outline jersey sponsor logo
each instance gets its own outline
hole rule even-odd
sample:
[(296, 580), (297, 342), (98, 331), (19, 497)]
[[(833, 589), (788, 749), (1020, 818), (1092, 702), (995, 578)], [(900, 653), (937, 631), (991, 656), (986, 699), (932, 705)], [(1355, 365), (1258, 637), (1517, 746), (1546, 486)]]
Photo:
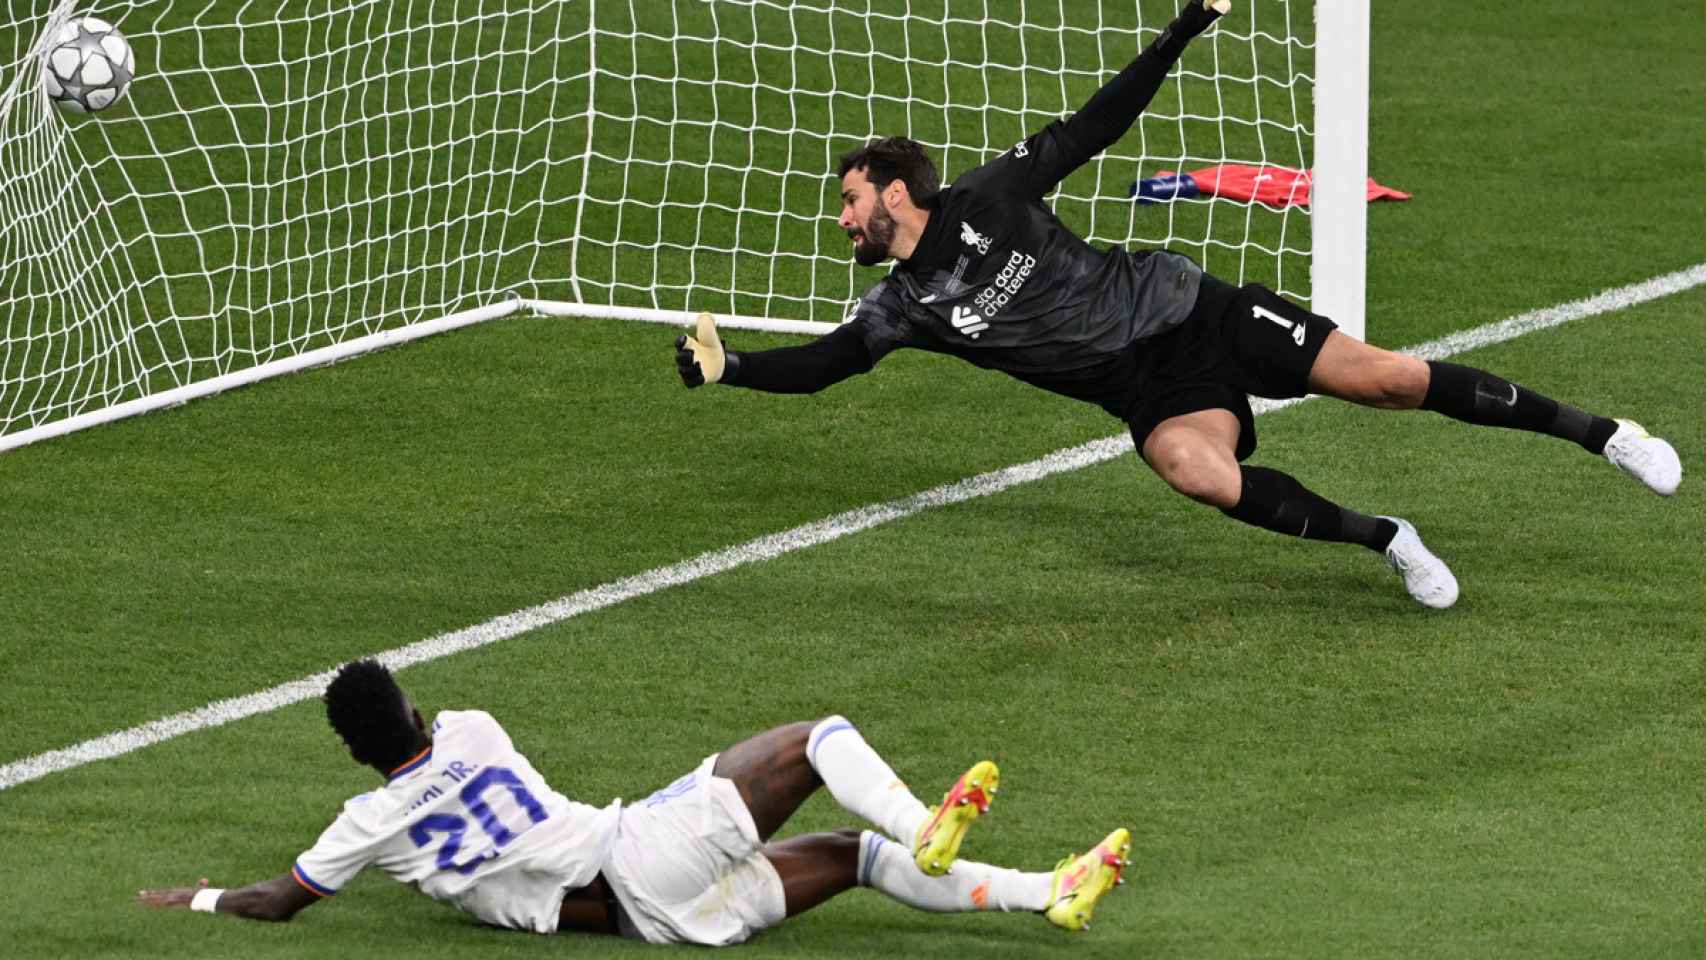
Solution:
[(1035, 257), (1019, 251), (1013, 251), (1004, 265), (990, 284), (978, 293), (975, 299), (976, 308), (986, 317), (992, 318), (1016, 296), (1031, 275), (1037, 262)]
[(1253, 305), (1252, 310), (1254, 318), (1266, 319), (1290, 331), (1290, 336), (1295, 345), (1300, 347), (1305, 343), (1306, 331), (1304, 324), (1294, 322), (1279, 315), (1259, 305)]
[(991, 238), (980, 234), (966, 221), (962, 221), (961, 228), (961, 238), (962, 242), (977, 249), (980, 254), (987, 254), (992, 242)]
[(950, 321), (955, 328), (974, 340), (978, 339), (981, 332), (989, 328), (989, 325), (977, 311), (969, 307), (962, 305), (953, 308)]

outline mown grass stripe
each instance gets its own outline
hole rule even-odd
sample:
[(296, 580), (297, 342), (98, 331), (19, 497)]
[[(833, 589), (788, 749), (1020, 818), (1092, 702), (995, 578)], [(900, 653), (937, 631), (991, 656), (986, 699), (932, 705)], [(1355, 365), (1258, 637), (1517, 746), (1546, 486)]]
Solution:
[[(617, 580), (459, 630), (430, 637), (377, 656), (394, 670), (475, 649), (632, 599), (830, 541), (927, 510), (1001, 492), (1012, 487), (1110, 460), (1133, 450), (1130, 435), (1122, 434), (1054, 452), (1032, 461), (946, 484), (911, 496), (862, 507), (821, 520)], [(201, 707), (0, 766), (0, 790), (104, 759), (117, 757), (169, 739), (271, 711), (320, 695), (333, 674), (328, 670), (241, 697), (215, 701)], [(1622, 310), (1706, 284), (1706, 262), (1679, 271), (1443, 337), (1402, 351), (1426, 359), (1440, 359), (1581, 319)], [(1256, 414), (1271, 412), (1309, 398), (1254, 403)]]

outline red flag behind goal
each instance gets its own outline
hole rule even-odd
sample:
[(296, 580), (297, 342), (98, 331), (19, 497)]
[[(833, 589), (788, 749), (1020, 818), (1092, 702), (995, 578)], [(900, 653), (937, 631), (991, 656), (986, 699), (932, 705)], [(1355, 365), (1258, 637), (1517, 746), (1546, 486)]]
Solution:
[[(1269, 165), (1224, 164), (1180, 174), (1169, 171), (1158, 171), (1157, 176), (1136, 182), (1132, 192), (1142, 204), (1207, 195), (1245, 201), (1255, 201), (1270, 206), (1309, 205), (1312, 175), (1309, 171)], [(1408, 200), (1412, 195), (1382, 185), (1369, 178), (1366, 196), (1368, 200)]]

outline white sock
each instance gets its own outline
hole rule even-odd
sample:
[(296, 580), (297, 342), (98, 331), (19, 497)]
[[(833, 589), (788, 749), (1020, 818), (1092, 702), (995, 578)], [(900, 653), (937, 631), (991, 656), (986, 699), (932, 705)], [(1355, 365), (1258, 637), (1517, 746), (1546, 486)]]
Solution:
[(871, 831), (862, 831), (860, 840), (859, 883), (873, 888), (908, 906), (932, 912), (1003, 911), (1040, 911), (1047, 908), (1052, 887), (1052, 873), (1028, 873), (965, 860), (955, 860), (951, 874), (934, 878), (919, 870), (909, 850)]
[(928, 818), (929, 812), (883, 760), (864, 740), (857, 729), (845, 717), (833, 716), (818, 723), (810, 733), (806, 750), (808, 759), (840, 806), (902, 841), (910, 851), (919, 830)]

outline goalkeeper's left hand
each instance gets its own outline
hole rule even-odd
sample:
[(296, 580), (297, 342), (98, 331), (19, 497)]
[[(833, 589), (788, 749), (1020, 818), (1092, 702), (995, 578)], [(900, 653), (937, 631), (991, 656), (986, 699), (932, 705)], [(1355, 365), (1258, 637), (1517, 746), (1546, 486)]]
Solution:
[(678, 370), (682, 380), (688, 388), (720, 382), (725, 370), (726, 355), (717, 332), (714, 319), (709, 312), (698, 314), (695, 335), (682, 335), (676, 340)]

